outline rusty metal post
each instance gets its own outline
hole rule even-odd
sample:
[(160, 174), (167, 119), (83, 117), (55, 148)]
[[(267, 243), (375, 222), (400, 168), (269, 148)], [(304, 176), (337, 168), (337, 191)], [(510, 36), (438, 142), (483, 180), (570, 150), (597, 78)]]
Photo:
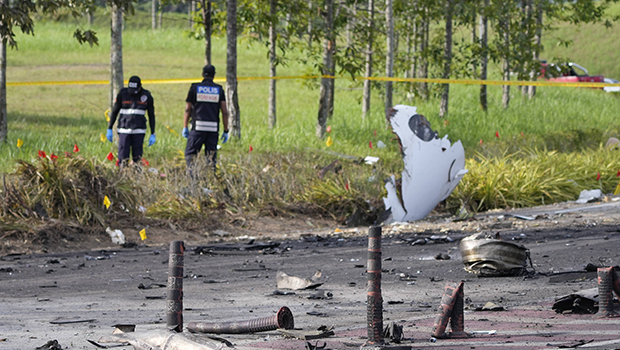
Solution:
[(464, 338), (469, 337), (464, 330), (464, 282), (460, 282), (457, 288), (456, 294), (456, 298), (450, 319), (451, 332), (450, 333), (450, 338)]
[(254, 319), (245, 321), (217, 323), (189, 322), (187, 326), (187, 330), (193, 333), (195, 332), (217, 334), (238, 334), (251, 333), (281, 329), (294, 329), (294, 320), (293, 315), (288, 307), (281, 307), (275, 316)]
[(168, 329), (178, 332), (183, 332), (183, 283), (184, 255), (185, 247), (183, 241), (170, 241), (169, 264), (167, 291), (167, 325)]
[(618, 298), (620, 299), (620, 277), (612, 268), (613, 291), (614, 290)]
[(605, 268), (597, 268), (598, 280), (599, 304), (599, 308), (598, 313), (600, 317), (618, 317), (619, 315), (614, 311), (613, 302), (613, 293), (614, 283), (613, 278), (614, 274), (613, 267), (609, 267)]
[(368, 340), (366, 345), (380, 345), (384, 344), (383, 333), (383, 316), (381, 288), (381, 242), (382, 228), (379, 226), (374, 226), (369, 228), (368, 249), (368, 255), (367, 276), (368, 280), (367, 303), (367, 328)]
[(445, 332), (448, 322), (452, 315), (456, 301), (457, 301), (458, 297), (459, 286), (462, 286), (462, 282), (459, 284), (450, 281), (446, 283), (445, 289), (442, 297), (436, 318), (434, 323), (433, 328), (432, 336), (436, 338), (446, 338), (447, 336)]

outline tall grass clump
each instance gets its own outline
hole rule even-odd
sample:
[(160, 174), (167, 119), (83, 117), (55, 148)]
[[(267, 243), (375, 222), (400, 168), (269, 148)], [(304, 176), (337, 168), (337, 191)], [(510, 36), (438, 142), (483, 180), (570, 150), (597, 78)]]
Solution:
[[(24, 218), (57, 219), (77, 222), (83, 225), (104, 225), (110, 220), (130, 214), (135, 215), (139, 212), (140, 187), (121, 173), (117, 172), (95, 160), (91, 160), (80, 157), (60, 157), (44, 155), (33, 162), (19, 160), (16, 172), (4, 180), (2, 194), (3, 204), (2, 217)], [(106, 196), (111, 204), (107, 209), (104, 203)]]
[(589, 151), (569, 153), (560, 153), (555, 151), (527, 150), (503, 156), (484, 156), (480, 154), (467, 160), (466, 167), (469, 171), (448, 200), (449, 206), (454, 208), (464, 203), (475, 211), (480, 211), (499, 208), (514, 208), (548, 204), (577, 199), (581, 190), (600, 189), (605, 193), (613, 192), (620, 179), (618, 176), (620, 169), (617, 159), (619, 155), (617, 151), (601, 148), (595, 151)]

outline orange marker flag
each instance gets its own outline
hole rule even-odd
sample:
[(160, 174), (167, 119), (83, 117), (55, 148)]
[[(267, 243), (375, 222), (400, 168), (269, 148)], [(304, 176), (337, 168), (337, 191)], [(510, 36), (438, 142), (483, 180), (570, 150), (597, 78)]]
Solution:
[(73, 152), (76, 153), (80, 152), (79, 151), (78, 145), (76, 144), (74, 144)]
[(330, 125), (328, 125), (326, 129), (327, 134), (328, 133), (331, 133), (332, 129)]
[(22, 141), (24, 140), (18, 139), (17, 142), (17, 147), (20, 148), (21, 148), (24, 142)]

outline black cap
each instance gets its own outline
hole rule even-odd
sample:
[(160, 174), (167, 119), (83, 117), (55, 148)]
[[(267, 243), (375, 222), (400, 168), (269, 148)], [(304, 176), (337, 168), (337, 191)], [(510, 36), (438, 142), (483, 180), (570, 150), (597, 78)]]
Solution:
[(133, 76), (129, 79), (128, 88), (130, 93), (136, 94), (140, 91), (141, 87), (141, 79), (137, 76)]
[(214, 77), (215, 73), (215, 67), (212, 65), (208, 64), (203, 67), (203, 74), (202, 72), (203, 77)]

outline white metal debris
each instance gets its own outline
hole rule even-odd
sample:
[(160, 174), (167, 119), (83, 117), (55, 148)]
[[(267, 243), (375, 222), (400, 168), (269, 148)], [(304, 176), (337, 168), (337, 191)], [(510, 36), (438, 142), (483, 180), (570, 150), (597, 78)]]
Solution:
[(385, 186), (387, 190), (387, 196), (384, 200), (386, 209), (391, 209), (392, 218), (387, 222), (419, 220), (427, 216), (440, 202), (448, 197), (466, 173), (464, 149), (460, 141), (452, 144), (447, 135), (440, 139), (435, 131), (431, 129), (430, 124), (425, 117), (416, 113), (417, 107), (402, 105), (396, 105), (388, 114), (388, 119), (394, 132), (400, 140), (404, 167), (399, 185), (394, 176), (390, 177)]

